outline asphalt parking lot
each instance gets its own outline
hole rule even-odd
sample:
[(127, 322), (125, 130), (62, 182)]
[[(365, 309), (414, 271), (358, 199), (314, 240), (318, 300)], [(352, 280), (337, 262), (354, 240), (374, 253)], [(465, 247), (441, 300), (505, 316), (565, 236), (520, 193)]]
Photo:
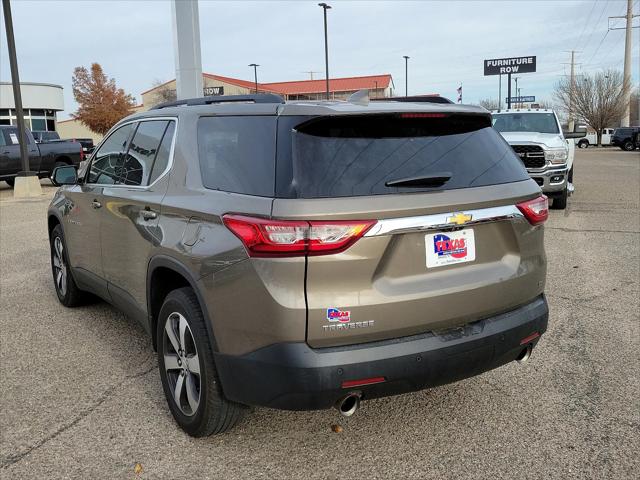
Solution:
[[(165, 403), (150, 340), (140, 327), (105, 303), (69, 310), (58, 304), (51, 280), (45, 212), (54, 188), (45, 185), (43, 199), (14, 201), (4, 182), (0, 188), (0, 380), (1, 478), (508, 478), (637, 478), (640, 431), (640, 154), (608, 149), (591, 149), (577, 152), (575, 179), (576, 191), (566, 211), (553, 211), (546, 227), (546, 245), (549, 262), (547, 292), (551, 310), (550, 326), (528, 364), (512, 364), (475, 378), (423, 392), (364, 403), (355, 416), (344, 420), (336, 411), (292, 412), (257, 409), (230, 433), (205, 439), (191, 439), (175, 425)], [(344, 427), (340, 434), (332, 431), (334, 423)]]

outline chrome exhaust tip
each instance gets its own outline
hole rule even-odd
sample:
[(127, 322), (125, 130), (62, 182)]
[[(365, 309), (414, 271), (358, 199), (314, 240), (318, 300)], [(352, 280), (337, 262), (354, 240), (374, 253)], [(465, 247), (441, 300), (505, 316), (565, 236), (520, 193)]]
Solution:
[(523, 349), (516, 359), (517, 363), (524, 363), (529, 360), (530, 357), (533, 349), (532, 345), (529, 344)]
[(359, 407), (360, 403), (360, 398), (358, 394), (349, 394), (340, 400), (336, 403), (335, 408), (339, 411), (342, 416), (348, 417), (352, 416), (356, 412)]

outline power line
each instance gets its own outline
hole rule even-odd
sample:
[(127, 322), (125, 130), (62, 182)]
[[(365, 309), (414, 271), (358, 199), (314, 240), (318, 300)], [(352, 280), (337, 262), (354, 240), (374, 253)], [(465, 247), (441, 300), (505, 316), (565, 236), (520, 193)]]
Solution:
[(587, 26), (588, 25), (591, 18), (593, 12), (597, 3), (597, 0), (593, 2), (592, 7), (590, 11), (587, 19), (585, 23), (584, 24), (583, 29), (574, 47), (574, 51), (580, 43), (580, 41), (581, 41)]
[(598, 19), (595, 23), (591, 32), (586, 42), (583, 47), (586, 49), (586, 48), (590, 43), (591, 39), (597, 28), (600, 21), (601, 20), (605, 10), (606, 10), (607, 6), (609, 0), (606, 0), (603, 5), (603, 7), (598, 18)]
[(609, 32), (608, 28), (604, 35), (594, 53), (590, 59), (585, 65), (587, 65), (591, 64), (592, 61), (598, 52), (600, 48), (607, 36)]

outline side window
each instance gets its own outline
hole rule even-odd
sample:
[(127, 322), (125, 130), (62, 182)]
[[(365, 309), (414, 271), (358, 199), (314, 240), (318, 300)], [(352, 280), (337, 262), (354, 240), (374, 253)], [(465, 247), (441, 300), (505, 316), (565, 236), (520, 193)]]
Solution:
[(103, 184), (116, 184), (119, 176), (122, 163), (122, 155), (135, 124), (131, 123), (123, 126), (114, 131), (100, 147), (94, 156), (88, 176), (87, 183)]
[(162, 138), (153, 166), (151, 176), (149, 183), (153, 183), (166, 169), (169, 161), (171, 147), (173, 140), (175, 129), (175, 121), (170, 121), (167, 127)]
[(6, 146), (7, 144), (4, 134), (4, 130), (3, 130), (1, 131), (0, 132), (0, 146)]
[(206, 188), (230, 192), (261, 196), (274, 196), (275, 172), (275, 158), (276, 118), (272, 116), (257, 116), (251, 117), (235, 116), (201, 117), (198, 123), (198, 147), (201, 172), (203, 183)]
[(138, 125), (136, 132), (123, 159), (120, 183), (133, 186), (148, 185), (155, 159), (158, 154), (160, 145), (169, 122), (165, 120), (155, 120), (153, 121), (141, 121)]

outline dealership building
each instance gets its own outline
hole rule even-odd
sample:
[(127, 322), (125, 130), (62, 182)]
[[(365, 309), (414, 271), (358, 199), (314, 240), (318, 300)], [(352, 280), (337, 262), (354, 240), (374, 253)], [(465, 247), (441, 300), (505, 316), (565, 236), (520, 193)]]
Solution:
[[(64, 111), (63, 86), (45, 83), (21, 82), (20, 87), (24, 115), (27, 128), (36, 131), (57, 131), (57, 112)], [(17, 124), (12, 84), (8, 82), (0, 82), (0, 125), (13, 125)]]
[[(345, 100), (352, 94), (363, 89), (368, 89), (372, 98), (379, 98), (393, 96), (394, 92), (394, 84), (391, 74), (338, 78), (330, 78), (329, 83), (330, 99)], [(266, 83), (258, 83), (258, 93), (274, 93), (282, 96), (287, 100), (313, 100), (324, 99), (326, 95), (326, 79), (315, 80), (308, 80)], [(255, 82), (203, 72), (203, 96), (230, 95), (243, 95), (256, 93), (256, 86)], [(153, 87), (141, 93), (142, 103), (134, 108), (135, 112), (147, 110), (157, 104), (165, 102), (168, 98), (175, 97), (176, 85), (175, 79)], [(102, 136), (90, 130), (82, 123), (74, 119), (70, 119), (56, 122), (57, 130), (62, 138), (93, 138), (94, 142), (98, 142)]]

